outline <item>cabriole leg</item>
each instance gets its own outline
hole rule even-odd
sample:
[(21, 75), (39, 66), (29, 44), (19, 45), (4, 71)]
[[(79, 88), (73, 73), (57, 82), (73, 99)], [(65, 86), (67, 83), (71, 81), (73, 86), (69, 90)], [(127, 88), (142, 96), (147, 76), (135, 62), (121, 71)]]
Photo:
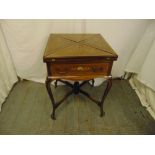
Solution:
[(107, 81), (107, 85), (102, 98), (101, 100), (100, 107), (100, 115), (101, 117), (105, 114), (103, 110), (103, 104), (106, 97), (111, 88), (112, 84), (112, 78), (111, 75)]
[(55, 102), (52, 92), (50, 84), (51, 84), (52, 80), (48, 78), (46, 80), (46, 88), (49, 95), (50, 99), (52, 103), (53, 111), (51, 115), (51, 117), (54, 121), (56, 119), (55, 116), (55, 108), (56, 110)]

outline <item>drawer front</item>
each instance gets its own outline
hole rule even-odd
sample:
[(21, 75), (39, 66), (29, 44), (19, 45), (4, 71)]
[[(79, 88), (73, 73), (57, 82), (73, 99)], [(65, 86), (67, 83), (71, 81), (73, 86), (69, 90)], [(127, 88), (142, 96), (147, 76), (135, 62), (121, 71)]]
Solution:
[(103, 63), (99, 63), (83, 64), (58, 64), (60, 63), (51, 64), (50, 70), (51, 68), (51, 74), (54, 76), (76, 76), (93, 75), (109, 75), (109, 73), (111, 69), (111, 64), (109, 62), (105, 62)]

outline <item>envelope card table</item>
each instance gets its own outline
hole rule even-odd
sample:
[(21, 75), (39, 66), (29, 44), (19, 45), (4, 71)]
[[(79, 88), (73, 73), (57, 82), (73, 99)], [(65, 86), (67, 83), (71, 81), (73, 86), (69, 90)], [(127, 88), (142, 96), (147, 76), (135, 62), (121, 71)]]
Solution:
[[(100, 116), (104, 116), (103, 105), (104, 101), (112, 85), (112, 79), (111, 72), (113, 61), (117, 60), (117, 54), (100, 34), (50, 34), (44, 54), (43, 59), (47, 66), (47, 71), (46, 88), (52, 103), (53, 109), (51, 116), (52, 119), (55, 119), (55, 111), (62, 102), (68, 97), (72, 94), (76, 94), (81, 93), (97, 104), (100, 108)], [(83, 90), (82, 91), (82, 86), (91, 80), (93, 85), (94, 81), (94, 78), (102, 78), (107, 79), (107, 86), (103, 91), (103, 95), (100, 101), (96, 100), (95, 98), (91, 97), (89, 93)], [(71, 88), (71, 91), (64, 96), (63, 98), (58, 101), (55, 101), (50, 84), (55, 79), (55, 87), (57, 87), (57, 82), (59, 81), (65, 84)], [(74, 84), (71, 84), (68, 80), (74, 81)]]

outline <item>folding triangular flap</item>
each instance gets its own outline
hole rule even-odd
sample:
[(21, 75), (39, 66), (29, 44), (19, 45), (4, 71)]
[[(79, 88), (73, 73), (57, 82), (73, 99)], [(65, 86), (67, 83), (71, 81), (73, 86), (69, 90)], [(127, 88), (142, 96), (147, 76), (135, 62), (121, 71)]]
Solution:
[(66, 47), (58, 49), (54, 52), (50, 52), (52, 53), (46, 57), (50, 57), (49, 58), (51, 57), (54, 58), (69, 57), (77, 57), (92, 56), (114, 56), (111, 54), (98, 49), (92, 47), (87, 45), (77, 44), (76, 44)]
[(100, 56), (105, 57), (110, 57), (117, 58), (117, 55), (107, 42), (104, 39), (100, 34), (51, 34), (48, 40), (47, 46), (44, 55), (44, 60), (47, 58), (56, 58), (79, 57), (84, 57), (82, 56), (91, 57), (96, 57)]
[(90, 39), (82, 41), (81, 44), (84, 44), (89, 46), (103, 51), (107, 53), (108, 54), (109, 53), (110, 54), (114, 54), (115, 56), (116, 53), (114, 51), (106, 41), (101, 35), (97, 35), (99, 36), (93, 37)]
[(47, 45), (44, 56), (46, 56), (50, 54), (56, 50), (62, 48), (66, 47), (70, 45), (74, 44), (74, 42), (63, 38), (56, 35), (50, 35), (50, 37), (49, 37)]
[(80, 42), (91, 38), (95, 36), (97, 34), (65, 34), (61, 36), (61, 37), (66, 39), (69, 40), (76, 42)]

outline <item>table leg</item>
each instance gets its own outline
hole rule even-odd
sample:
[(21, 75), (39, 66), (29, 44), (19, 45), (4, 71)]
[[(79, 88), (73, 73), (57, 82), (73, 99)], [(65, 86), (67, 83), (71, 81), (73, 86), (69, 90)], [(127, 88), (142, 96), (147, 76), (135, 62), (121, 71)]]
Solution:
[(54, 84), (55, 84), (55, 88), (57, 88), (57, 84), (58, 80), (56, 80)]
[(50, 98), (52, 102), (53, 111), (51, 115), (51, 117), (54, 121), (56, 119), (55, 116), (55, 112), (56, 106), (54, 98), (52, 92), (50, 84), (51, 84), (52, 80), (48, 78), (46, 80), (46, 88)]
[(101, 101), (98, 101), (93, 98), (86, 92), (79, 88), (81, 87), (86, 83), (89, 81), (84, 81), (83, 83), (79, 84), (79, 82), (75, 82), (73, 85), (66, 81), (60, 80), (58, 80), (55, 82), (59, 81), (64, 83), (68, 86), (72, 88), (73, 88), (70, 92), (65, 95), (59, 102), (55, 102), (52, 92), (50, 84), (51, 84), (52, 80), (47, 77), (46, 81), (46, 85), (47, 91), (51, 100), (53, 108), (53, 111), (51, 115), (51, 118), (55, 120), (56, 119), (55, 116), (55, 111), (58, 106), (67, 98), (73, 93), (78, 94), (79, 92), (83, 94), (89, 98), (91, 100), (97, 104), (100, 108), (100, 116), (102, 117), (104, 115), (103, 106), (104, 101), (111, 88), (112, 84), (112, 77), (110, 76), (107, 80), (107, 85), (103, 95)]
[(93, 78), (92, 80), (92, 87), (94, 87), (94, 82), (95, 82)]
[(109, 79), (107, 79), (107, 85), (101, 100), (100, 105), (100, 115), (101, 117), (105, 114), (103, 110), (103, 104), (106, 97), (111, 88), (112, 84), (112, 77), (109, 77)]

